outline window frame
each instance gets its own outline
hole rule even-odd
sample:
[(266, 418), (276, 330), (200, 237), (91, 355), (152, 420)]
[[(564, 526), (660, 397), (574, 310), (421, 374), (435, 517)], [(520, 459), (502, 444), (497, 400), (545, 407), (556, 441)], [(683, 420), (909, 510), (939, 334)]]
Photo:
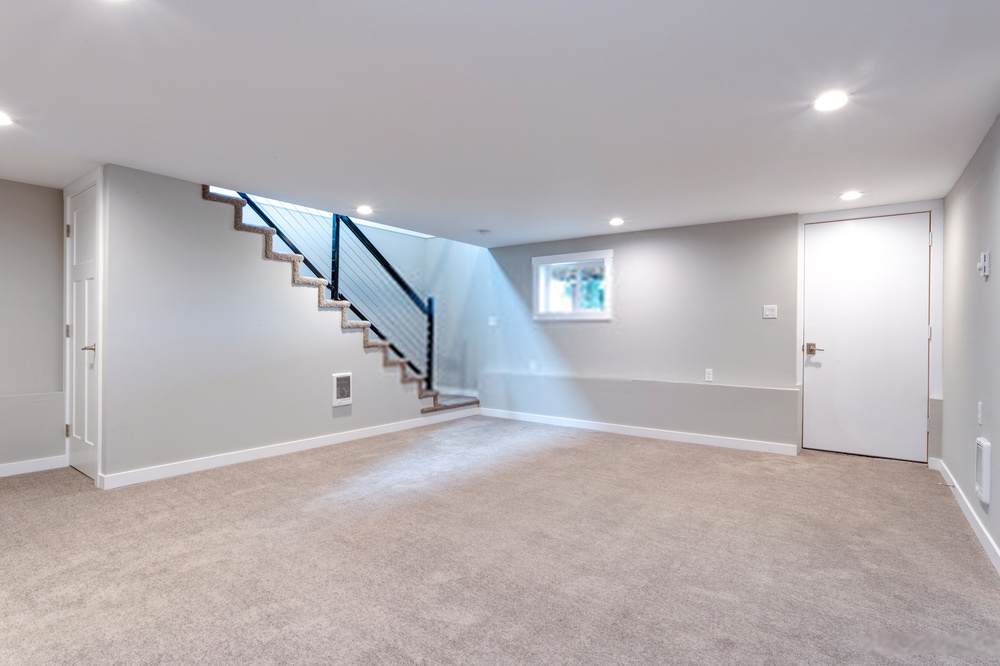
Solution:
[[(532, 257), (532, 299), (533, 319), (537, 321), (609, 321), (613, 319), (613, 287), (614, 283), (613, 262), (613, 249), (602, 250)], [(551, 265), (569, 263), (590, 263), (603, 260), (604, 270), (604, 307), (602, 311), (548, 312), (540, 312), (541, 301), (540, 292), (542, 267)]]

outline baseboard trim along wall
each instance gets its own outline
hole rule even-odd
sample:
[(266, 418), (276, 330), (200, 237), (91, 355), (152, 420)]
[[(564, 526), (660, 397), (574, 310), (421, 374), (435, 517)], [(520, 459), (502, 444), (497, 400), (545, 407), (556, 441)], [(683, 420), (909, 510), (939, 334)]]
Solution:
[(976, 513), (971, 503), (942, 459), (938, 458), (928, 458), (928, 467), (939, 472), (945, 481), (949, 485), (956, 500), (991, 562), (1000, 575), (1000, 548)]
[(68, 459), (66, 454), (53, 456), (0, 464), (0, 477), (4, 477), (60, 468), (68, 466)]
[(107, 490), (149, 481), (173, 477), (230, 465), (323, 447), (425, 426), (466, 417), (478, 414), (478, 408), (460, 408), (422, 417), (297, 440), (212, 455), (115, 473), (101, 475), (97, 483), (100, 488)]
[(481, 415), (485, 416), (606, 432), (630, 436), (702, 445), (794, 456), (798, 455), (798, 448), (795, 444), (675, 431), (646, 427), (607, 423), (563, 417), (534, 414), (489, 408), (480, 408)]
[[(424, 417), (326, 435), (229, 452), (104, 475), (99, 478), (99, 487), (108, 490), (144, 482), (172, 477), (346, 442), (420, 427), (477, 415), (613, 433), (637, 437), (784, 455), (797, 455), (799, 449), (793, 444), (673, 431), (637, 426), (632, 426), (476, 407), (452, 410)], [(66, 464), (64, 455), (62, 466)]]

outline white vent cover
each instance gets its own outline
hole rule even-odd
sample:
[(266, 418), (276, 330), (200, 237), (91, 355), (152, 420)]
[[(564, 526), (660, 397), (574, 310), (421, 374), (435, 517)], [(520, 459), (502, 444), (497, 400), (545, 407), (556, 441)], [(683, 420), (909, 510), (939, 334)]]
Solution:
[(333, 373), (333, 398), (332, 405), (335, 407), (348, 405), (352, 404), (353, 387), (352, 386), (352, 373)]
[(982, 437), (976, 438), (976, 492), (981, 502), (988, 504), (990, 503), (991, 475), (991, 442)]

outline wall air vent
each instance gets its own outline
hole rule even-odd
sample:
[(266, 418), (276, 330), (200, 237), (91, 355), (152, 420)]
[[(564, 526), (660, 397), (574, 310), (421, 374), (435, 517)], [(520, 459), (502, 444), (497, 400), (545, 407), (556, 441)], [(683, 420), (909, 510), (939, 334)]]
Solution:
[(983, 437), (976, 438), (976, 471), (975, 478), (976, 492), (978, 497), (983, 504), (990, 504), (991, 486), (991, 442)]
[(343, 406), (352, 404), (353, 387), (352, 386), (352, 373), (333, 373), (333, 398), (332, 405), (335, 407)]

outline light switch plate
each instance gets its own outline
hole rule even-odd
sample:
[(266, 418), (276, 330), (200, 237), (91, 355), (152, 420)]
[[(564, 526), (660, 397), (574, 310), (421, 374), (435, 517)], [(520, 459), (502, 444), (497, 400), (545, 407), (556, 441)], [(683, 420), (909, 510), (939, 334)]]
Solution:
[(778, 319), (778, 306), (775, 304), (771, 304), (769, 305), (763, 305), (761, 308), (762, 319)]
[(705, 368), (705, 382), (709, 382), (713, 381), (714, 374), (713, 369), (709, 368)]

